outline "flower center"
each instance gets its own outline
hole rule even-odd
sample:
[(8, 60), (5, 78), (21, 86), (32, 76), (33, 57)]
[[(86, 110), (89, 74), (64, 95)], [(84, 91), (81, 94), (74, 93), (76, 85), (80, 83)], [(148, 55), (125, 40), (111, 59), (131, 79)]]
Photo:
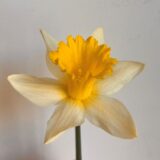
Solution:
[(56, 51), (52, 51), (49, 53), (49, 57), (51, 61), (59, 66), (61, 70), (65, 72), (67, 76), (66, 81), (67, 91), (69, 96), (74, 99), (83, 100), (89, 98), (95, 91), (95, 85), (98, 79), (102, 79), (106, 76), (111, 75), (113, 71), (113, 65), (117, 63), (117, 59), (110, 57), (110, 50), (111, 50), (106, 44), (100, 45), (99, 45), (97, 41), (94, 37), (90, 37), (84, 41), (83, 37), (82, 37), (78, 35), (75, 39), (71, 36), (67, 36), (67, 42), (59, 42), (58, 47)]

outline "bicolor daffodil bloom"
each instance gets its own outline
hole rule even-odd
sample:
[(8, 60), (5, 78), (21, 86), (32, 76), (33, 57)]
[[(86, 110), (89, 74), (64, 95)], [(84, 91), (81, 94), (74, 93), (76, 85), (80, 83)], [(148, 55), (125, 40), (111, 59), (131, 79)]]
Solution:
[(46, 59), (48, 67), (54, 77), (53, 79), (47, 78), (41, 78), (22, 74), (10, 75), (8, 79), (12, 86), (22, 95), (34, 103), (40, 106), (47, 106), (52, 105), (56, 107), (55, 111), (48, 121), (45, 139), (45, 144), (52, 142), (55, 138), (66, 130), (70, 128), (78, 126), (82, 124), (86, 118), (93, 124), (114, 136), (130, 139), (136, 137), (136, 129), (132, 118), (130, 114), (122, 103), (116, 99), (111, 97), (114, 93), (118, 92), (121, 88), (143, 70), (144, 66), (142, 63), (133, 61), (121, 61), (110, 56), (111, 50), (105, 42), (102, 28), (98, 28), (91, 36), (86, 39), (79, 35), (75, 37), (71, 36), (68, 36), (66, 42), (58, 42), (54, 39), (45, 31), (41, 31), (47, 50)]

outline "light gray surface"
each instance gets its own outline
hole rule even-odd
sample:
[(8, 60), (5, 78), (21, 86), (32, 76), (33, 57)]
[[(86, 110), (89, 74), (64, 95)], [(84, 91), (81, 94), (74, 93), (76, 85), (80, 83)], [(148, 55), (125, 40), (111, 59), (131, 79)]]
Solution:
[(87, 122), (83, 125), (82, 130), (83, 160), (160, 160), (160, 155), (159, 151), (160, 145), (160, 108), (159, 104), (160, 76), (160, 52), (160, 0), (65, 0), (0, 0), (0, 160), (74, 160), (74, 130), (69, 130), (53, 143), (49, 145), (43, 145), (43, 138), (45, 133), (46, 123), (55, 107), (40, 108), (32, 104), (25, 99), (12, 89), (6, 80), (7, 75), (14, 73), (26, 73), (41, 76), (51, 76), (47, 69), (44, 58), (45, 50), (43, 42), (39, 33), (39, 28), (44, 28), (59, 40), (64, 38), (69, 34), (81, 34), (87, 36), (98, 26), (102, 26), (105, 30), (105, 36), (108, 43), (112, 48), (112, 55), (120, 59), (131, 60), (138, 60), (144, 62), (146, 65), (145, 71), (115, 96), (124, 102), (134, 117), (139, 133), (139, 137), (134, 140), (125, 140), (116, 138), (93, 126)]

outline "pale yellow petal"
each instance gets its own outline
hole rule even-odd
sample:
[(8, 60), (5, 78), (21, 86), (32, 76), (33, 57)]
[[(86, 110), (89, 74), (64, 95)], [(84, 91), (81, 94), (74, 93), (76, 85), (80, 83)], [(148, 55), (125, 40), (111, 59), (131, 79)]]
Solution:
[(83, 104), (77, 104), (73, 102), (69, 102), (66, 101), (62, 102), (61, 102), (52, 116), (49, 120), (47, 124), (47, 129), (45, 139), (45, 144), (47, 144), (53, 141), (54, 140), (61, 134), (66, 130), (70, 128), (78, 126), (82, 124), (84, 120), (84, 110), (82, 106), (81, 105)]
[(46, 46), (47, 51), (49, 52), (57, 49), (57, 46), (58, 42), (50, 35), (44, 30), (40, 30), (40, 32), (42, 36)]
[(106, 131), (112, 135), (115, 136), (122, 138), (126, 138), (128, 139), (136, 137), (136, 131), (135, 126), (133, 120), (131, 116), (127, 110), (124, 105), (117, 100), (112, 98), (102, 96), (98, 98), (89, 105), (91, 106), (86, 106), (86, 115), (90, 122)]
[(113, 68), (113, 74), (110, 76), (106, 77), (106, 79), (102, 80), (99, 84), (99, 88), (102, 95), (112, 95), (114, 93), (118, 92), (122, 87), (136, 76), (143, 70), (144, 66), (145, 65), (139, 62), (129, 61), (119, 61)]
[(66, 97), (66, 95), (61, 85), (57, 83), (57, 81), (52, 79), (46, 78), (38, 78), (33, 76), (20, 74), (16, 74), (18, 75), (10, 75), (8, 78), (8, 79), (10, 83), (13, 87), (16, 90), (21, 94), (32, 102), (40, 106), (47, 106), (49, 105), (58, 103), (58, 102)]
[(46, 56), (46, 63), (50, 72), (51, 72), (54, 77), (54, 78), (58, 79), (62, 79), (60, 78), (64, 77), (64, 72), (62, 72), (58, 65), (57, 65), (52, 62), (51, 61), (48, 56), (47, 54)]
[(48, 53), (49, 55), (49, 52), (57, 49), (57, 46), (58, 42), (50, 35), (45, 31), (44, 30), (40, 30), (42, 36), (45, 44), (46, 46), (47, 51), (46, 54), (46, 62), (49, 70), (55, 78), (61, 78), (65, 75), (63, 73), (57, 65), (52, 62), (51, 61), (49, 58)]
[(105, 43), (104, 39), (104, 35), (103, 28), (97, 28), (92, 34), (92, 35), (99, 43), (100, 44), (104, 44)]

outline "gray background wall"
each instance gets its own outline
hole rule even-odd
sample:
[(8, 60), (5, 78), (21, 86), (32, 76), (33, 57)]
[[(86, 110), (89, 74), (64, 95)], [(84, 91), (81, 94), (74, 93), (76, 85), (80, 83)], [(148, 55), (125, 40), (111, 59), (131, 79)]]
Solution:
[(48, 145), (43, 145), (43, 138), (45, 133), (46, 123), (53, 111), (53, 108), (40, 108), (32, 104), (13, 90), (6, 80), (7, 75), (14, 73), (26, 73), (41, 76), (51, 76), (47, 69), (44, 58), (45, 50), (43, 42), (39, 32), (39, 28), (44, 28), (59, 40), (63, 39), (69, 34), (81, 34), (87, 37), (97, 26), (102, 26), (105, 30), (105, 36), (108, 43), (112, 48), (112, 55), (120, 59), (141, 61), (145, 63), (146, 67), (143, 73), (117, 94), (115, 96), (124, 102), (134, 117), (138, 129), (139, 137), (134, 140), (124, 140), (113, 137), (87, 122), (82, 127), (82, 136), (83, 154), (84, 160), (156, 160), (160, 160), (160, 154), (159, 150), (160, 146), (160, 108), (159, 104), (160, 78), (160, 52), (160, 0), (57, 0), (0, 0), (0, 160), (74, 160), (74, 129), (69, 130), (52, 144)]

